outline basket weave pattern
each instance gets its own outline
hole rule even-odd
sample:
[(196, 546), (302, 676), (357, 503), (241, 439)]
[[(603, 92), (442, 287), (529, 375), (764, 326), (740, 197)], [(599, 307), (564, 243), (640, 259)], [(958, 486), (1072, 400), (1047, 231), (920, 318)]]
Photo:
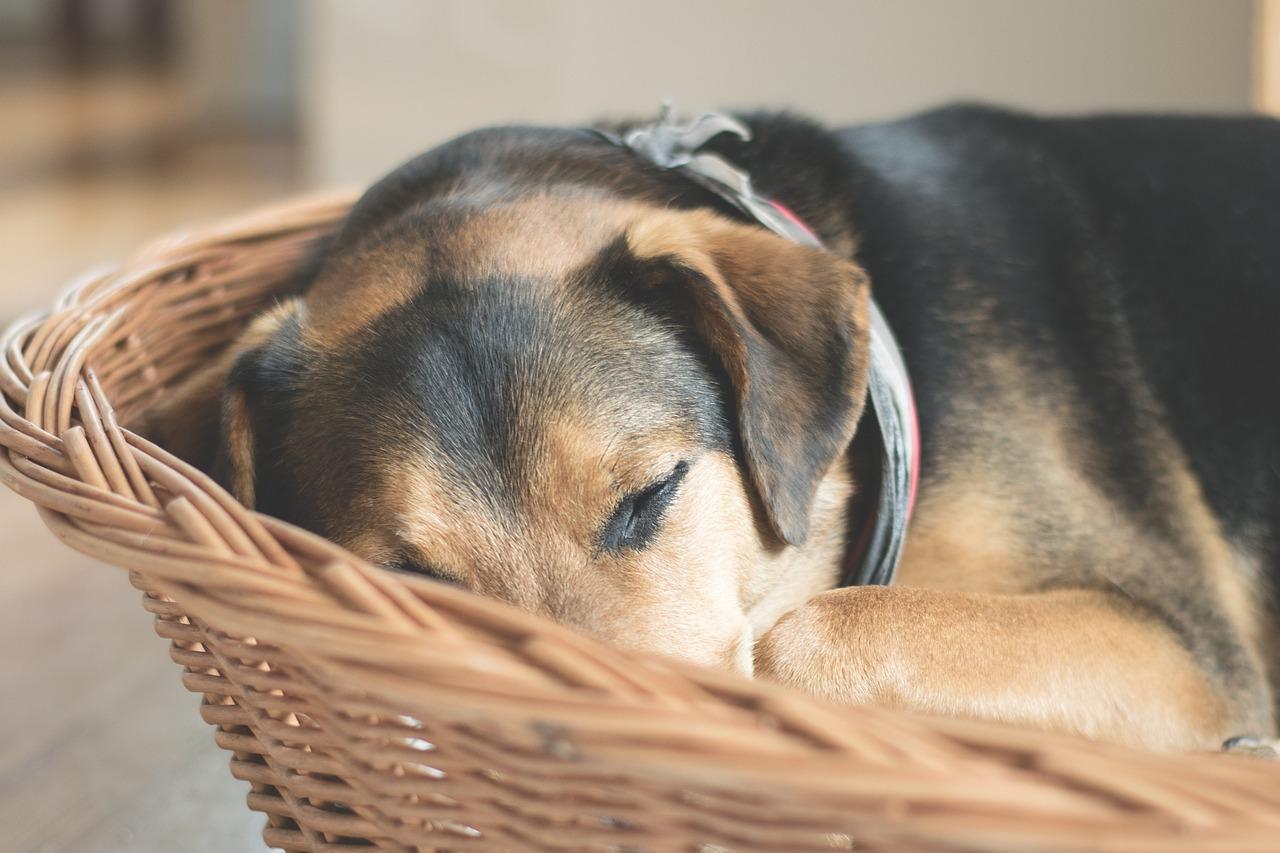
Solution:
[(537, 618), (432, 582), (378, 571), (320, 538), (244, 509), (205, 475), (120, 426), (221, 349), (272, 297), (311, 240), (337, 226), (351, 198), (307, 200), (153, 246), (116, 271), (90, 275), (73, 285), (45, 316), (18, 322), (0, 339), (0, 481), (33, 502), (53, 534), (79, 551), (129, 571), (199, 706), (219, 745), (231, 753), (231, 773), (250, 784), (248, 806), (266, 815), (265, 841), (286, 850), (675, 850), (1078, 849), (1088, 847), (1140, 850), (1273, 849), (1280, 844), (1280, 765), (1222, 756), (1160, 756), (973, 722), (931, 719), (872, 708), (836, 708), (778, 688), (604, 646)]

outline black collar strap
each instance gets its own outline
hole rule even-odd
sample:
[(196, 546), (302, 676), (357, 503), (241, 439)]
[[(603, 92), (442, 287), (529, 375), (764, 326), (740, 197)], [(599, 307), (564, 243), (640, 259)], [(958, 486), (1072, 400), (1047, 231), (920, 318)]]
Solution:
[[(869, 303), (870, 333), (869, 397), (883, 440), (881, 490), (874, 521), (864, 536), (856, 536), (845, 562), (842, 586), (892, 583), (899, 563), (917, 490), (920, 442), (916, 411), (909, 376), (894, 335), (873, 298)], [(684, 126), (677, 123), (669, 105), (665, 105), (658, 121), (632, 129), (621, 136), (598, 130), (593, 132), (663, 168), (673, 169), (722, 198), (771, 231), (796, 243), (824, 249), (817, 235), (783, 204), (756, 195), (749, 175), (716, 154), (700, 150), (707, 142), (723, 133), (732, 133), (744, 141), (752, 139), (749, 128), (728, 115), (709, 113)]]

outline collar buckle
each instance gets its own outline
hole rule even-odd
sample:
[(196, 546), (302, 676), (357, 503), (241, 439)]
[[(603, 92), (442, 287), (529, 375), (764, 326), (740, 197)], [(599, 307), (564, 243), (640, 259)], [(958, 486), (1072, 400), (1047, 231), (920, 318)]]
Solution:
[(623, 135), (620, 140), (621, 144), (663, 168), (678, 168), (687, 166), (693, 162), (698, 151), (712, 139), (724, 133), (731, 133), (744, 142), (752, 138), (749, 128), (732, 116), (707, 112), (683, 126), (677, 121), (671, 101), (665, 101), (662, 106), (660, 117), (654, 122), (634, 128)]

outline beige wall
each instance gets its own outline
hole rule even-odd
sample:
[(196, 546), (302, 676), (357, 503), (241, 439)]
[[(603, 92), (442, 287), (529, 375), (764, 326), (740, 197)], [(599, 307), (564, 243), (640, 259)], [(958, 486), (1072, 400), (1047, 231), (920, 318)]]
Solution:
[(177, 56), (182, 83), (190, 104), (191, 119), (201, 127), (217, 130), (262, 131), (292, 131), (297, 118), (295, 104), (299, 95), (298, 66), (298, 42), (299, 0), (216, 0), (182, 0), (174, 4), (177, 20)]
[(474, 126), (507, 121), (580, 122), (602, 113), (649, 114), (664, 94), (688, 111), (723, 105), (791, 106), (833, 123), (889, 116), (955, 98), (976, 98), (1049, 111), (1116, 109), (1238, 111), (1249, 107), (1253, 4), (1247, 0), (798, 0), (782, 3), (741, 0), (425, 0), (317, 0), (304, 5), (303, 124), (311, 178), (319, 182), (366, 180), (422, 148)]

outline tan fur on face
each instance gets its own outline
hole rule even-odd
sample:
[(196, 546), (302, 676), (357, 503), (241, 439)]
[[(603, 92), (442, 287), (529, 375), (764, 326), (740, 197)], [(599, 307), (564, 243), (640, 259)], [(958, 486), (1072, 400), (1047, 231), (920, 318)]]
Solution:
[(421, 283), (414, 271), (427, 269), (428, 253), (423, 245), (405, 239), (391, 243), (357, 247), (343, 254), (339, 260), (328, 265), (308, 291), (307, 300), (309, 321), (305, 328), (303, 340), (312, 348), (322, 351), (334, 351), (364, 332), (382, 316), (392, 310), (409, 302), (419, 291)]
[(457, 220), (442, 217), (422, 227), (380, 232), (377, 240), (367, 240), (328, 265), (307, 295), (310, 320), (304, 339), (312, 345), (329, 351), (360, 335), (380, 317), (414, 299), (430, 276), (450, 276), (460, 281), (475, 280), (506, 272), (547, 281), (563, 280), (633, 222), (653, 213), (652, 207), (603, 199), (596, 194), (570, 192), (502, 201)]
[(840, 581), (845, 568), (849, 522), (849, 503), (855, 487), (848, 466), (842, 458), (832, 468), (819, 486), (812, 510), (811, 534), (802, 546), (780, 547), (763, 545), (757, 536), (749, 553), (744, 555), (743, 565), (748, 568), (742, 579), (743, 605), (757, 636), (763, 634), (783, 614), (820, 592), (830, 589)]
[[(371, 529), (347, 545), (374, 560), (386, 560), (407, 547), (417, 559), (434, 564), (471, 589), (590, 632), (619, 644), (670, 654), (696, 662), (750, 672), (752, 639), (785, 611), (832, 584), (841, 556), (850, 477), (841, 467), (824, 482), (815, 505), (815, 527), (822, 532), (801, 548), (781, 548), (761, 533), (749, 488), (732, 458), (699, 449), (678, 432), (652, 433), (620, 442), (604, 422), (563, 414), (543, 422), (544, 436), (533, 468), (544, 473), (530, 480), (529, 504), (537, 510), (515, 518), (463, 486), (429, 456), (387, 469), (375, 516), (394, 521), (392, 529)], [(595, 538), (622, 493), (643, 487), (669, 472), (681, 458), (693, 462), (656, 542), (644, 551), (602, 554)]]
[[(539, 512), (511, 520), (498, 508), (476, 499), (458, 501), (456, 492), (425, 465), (402, 476), (403, 491), (388, 488), (387, 493), (403, 495), (391, 512), (397, 520), (396, 537), (431, 559), (469, 588), (626, 645), (670, 653), (712, 665), (737, 665), (743, 661), (743, 617), (737, 604), (738, 556), (755, 532), (748, 525), (726, 524), (720, 512), (734, 501), (733, 465), (713, 452), (696, 457), (656, 543), (643, 551), (613, 555), (600, 552), (594, 538), (622, 494), (614, 485), (618, 471), (584, 462), (572, 476), (543, 482)], [(633, 465), (669, 471), (665, 461), (657, 465), (632, 457)], [(549, 470), (559, 467), (548, 459)]]

